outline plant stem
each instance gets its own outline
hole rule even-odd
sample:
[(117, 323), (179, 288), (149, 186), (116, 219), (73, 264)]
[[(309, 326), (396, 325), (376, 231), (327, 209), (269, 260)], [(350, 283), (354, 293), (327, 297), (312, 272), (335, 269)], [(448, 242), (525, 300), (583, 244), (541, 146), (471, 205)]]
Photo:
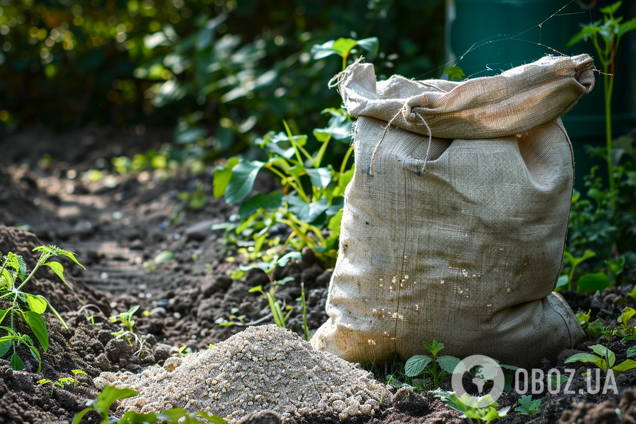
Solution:
[(39, 268), (50, 256), (48, 255), (43, 255), (38, 261), (36, 265), (28, 276), (17, 289), (17, 291), (20, 291), (23, 286), (32, 278), (35, 273)]
[[(614, 173), (611, 154), (612, 146), (612, 132), (611, 109), (611, 102), (613, 86), (612, 81), (610, 81), (611, 76), (605, 75), (604, 78), (605, 111), (606, 131), (606, 145), (607, 153), (606, 157), (608, 169), (609, 183), (610, 191), (615, 189)], [(604, 65), (605, 71), (607, 71), (607, 67)]]
[(342, 175), (345, 171), (348, 160), (353, 151), (353, 143), (349, 148), (345, 155), (345, 156), (341, 165), (340, 172), (340, 178)]

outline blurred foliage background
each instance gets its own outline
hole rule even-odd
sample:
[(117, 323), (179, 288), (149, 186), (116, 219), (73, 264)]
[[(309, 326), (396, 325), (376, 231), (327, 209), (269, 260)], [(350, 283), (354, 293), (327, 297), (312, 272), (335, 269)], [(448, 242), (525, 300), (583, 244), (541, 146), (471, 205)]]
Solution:
[(283, 117), (293, 130), (314, 127), (327, 121), (319, 115), (325, 107), (339, 105), (339, 97), (335, 90), (327, 90), (327, 81), (340, 70), (340, 63), (332, 58), (313, 60), (310, 52), (312, 45), (341, 37), (363, 38), (377, 36), (380, 41), (379, 56), (374, 59), (380, 74), (399, 73), (409, 77), (421, 77), (444, 62), (444, 0), (393, 0), (309, 1), (217, 0), (0, 0), (0, 128), (11, 132), (38, 123), (61, 131), (81, 127), (91, 123), (116, 125), (133, 134), (142, 132), (149, 126), (174, 127), (176, 141), (182, 143), (205, 143), (230, 156), (246, 146), (247, 142), (271, 129), (280, 129)]

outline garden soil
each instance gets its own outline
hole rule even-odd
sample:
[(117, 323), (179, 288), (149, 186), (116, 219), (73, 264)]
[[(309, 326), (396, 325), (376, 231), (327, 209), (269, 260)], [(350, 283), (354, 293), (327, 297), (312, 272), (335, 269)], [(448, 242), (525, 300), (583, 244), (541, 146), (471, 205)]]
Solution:
[[(25, 361), (25, 371), (12, 371), (6, 358), (0, 360), (0, 423), (22, 423), (67, 422), (99, 392), (92, 381), (102, 373), (140, 373), (147, 367), (177, 361), (179, 347), (185, 346), (202, 356), (220, 354), (225, 340), (247, 340), (260, 332), (272, 332), (271, 327), (253, 328), (274, 322), (265, 297), (248, 291), (257, 284), (269, 289), (269, 277), (261, 271), (252, 271), (236, 282), (228, 275), (246, 261), (223, 241), (223, 231), (211, 231), (211, 225), (235, 219), (236, 207), (211, 198), (212, 169), (195, 175), (180, 171), (168, 179), (159, 170), (130, 176), (108, 174), (97, 180), (81, 178), (83, 172), (105, 166), (113, 156), (138, 153), (148, 148), (157, 148), (170, 137), (169, 131), (159, 130), (136, 136), (123, 135), (114, 129), (92, 128), (58, 136), (40, 128), (2, 139), (0, 165), (0, 241), (0, 252), (22, 254), (33, 267), (32, 248), (42, 244), (54, 244), (76, 253), (86, 272), (69, 261), (62, 260), (72, 292), (47, 268), (40, 270), (28, 288), (48, 298), (70, 327), (65, 331), (51, 314), (45, 314), (51, 340), (40, 374), (36, 363)], [(543, 390), (541, 411), (532, 421), (536, 423), (618, 423), (617, 408), (621, 411), (623, 422), (635, 422), (636, 371), (628, 371), (617, 378), (620, 395), (551, 394)], [(275, 278), (294, 277), (276, 291), (277, 298), (293, 308), (289, 322), (291, 330), (302, 335), (300, 281), (306, 285), (308, 326), (311, 332), (326, 321), (325, 304), (332, 270), (317, 262), (311, 251), (304, 251), (302, 259), (275, 271)], [(405, 388), (392, 387), (373, 415), (355, 414), (345, 421), (353, 423), (437, 423), (460, 422), (459, 415), (431, 396), (422, 396)], [(634, 305), (627, 288), (613, 288), (589, 298), (566, 292), (564, 296), (574, 311), (591, 309), (593, 316), (613, 325), (621, 307)], [(342, 410), (316, 407), (290, 415), (247, 408), (241, 422), (258, 423), (280, 422), (281, 415), (293, 423), (339, 423)], [(106, 317), (139, 304), (135, 327), (147, 348), (137, 353), (124, 341), (111, 335), (120, 328)], [(211, 199), (201, 210), (188, 210), (178, 198), (179, 193), (195, 191), (200, 184)], [(545, 371), (555, 366), (563, 370), (563, 360), (597, 342), (588, 340), (550, 362), (546, 359), (539, 365)], [(71, 375), (78, 368), (89, 375), (77, 375), (77, 386), (54, 387), (37, 384), (42, 377), (53, 381)], [(307, 350), (308, 369), (336, 359)], [(620, 362), (625, 359), (628, 345), (615, 338), (610, 344)], [(302, 351), (307, 344), (290, 333), (279, 336)], [(148, 264), (162, 251), (173, 251), (173, 258), (153, 266)], [(255, 189), (267, 192), (275, 186), (268, 178), (259, 178)], [(500, 406), (515, 405), (519, 395), (505, 393), (499, 401)], [(529, 421), (512, 412), (503, 422), (520, 423)], [(350, 365), (341, 364), (338, 373), (357, 373)], [(585, 380), (579, 377), (573, 383), (576, 388), (585, 387)], [(52, 154), (52, 160), (39, 161), (45, 152)], [(99, 422), (90, 413), (84, 422)], [(186, 357), (178, 368), (196, 359)], [(281, 238), (285, 237), (285, 228), (280, 228)], [(368, 380), (373, 388), (379, 384)]]

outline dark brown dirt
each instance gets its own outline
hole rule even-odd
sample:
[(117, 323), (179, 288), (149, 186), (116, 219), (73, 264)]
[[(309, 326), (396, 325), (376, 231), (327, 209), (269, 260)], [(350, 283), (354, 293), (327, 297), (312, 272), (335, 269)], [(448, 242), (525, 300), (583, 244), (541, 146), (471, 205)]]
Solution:
[[(93, 128), (69, 134), (67, 138), (42, 131), (25, 134), (23, 144), (0, 141), (0, 150), (8, 147), (0, 163), (0, 225), (0, 252), (22, 254), (33, 267), (32, 248), (42, 244), (54, 244), (76, 253), (86, 272), (62, 259), (68, 280), (75, 290), (71, 293), (48, 268), (39, 271), (30, 292), (45, 295), (63, 316), (71, 329), (63, 330), (52, 315), (46, 318), (51, 340), (49, 351), (44, 353), (41, 373), (32, 361), (24, 372), (11, 371), (6, 357), (0, 360), (0, 423), (37, 423), (52, 421), (68, 422), (97, 392), (89, 379), (102, 371), (125, 369), (135, 372), (147, 365), (160, 363), (182, 346), (200, 350), (225, 339), (249, 325), (274, 323), (265, 297), (248, 291), (257, 284), (268, 290), (271, 278), (261, 271), (251, 271), (238, 282), (228, 277), (244, 259), (223, 242), (223, 231), (211, 231), (211, 224), (230, 221), (237, 208), (211, 198), (212, 170), (195, 175), (179, 170), (168, 179), (162, 170), (93, 181), (81, 177), (81, 173), (107, 163), (112, 156), (136, 153), (148, 147), (156, 147), (167, 138), (161, 131), (117, 139), (122, 136), (112, 130)], [(577, 393), (579, 388), (586, 388), (582, 364), (578, 364), (573, 395), (551, 394), (546, 390), (532, 398), (542, 398), (542, 406), (532, 423), (618, 423), (610, 412), (619, 408), (624, 423), (636, 421), (635, 399), (636, 371), (628, 371), (616, 378), (620, 395), (593, 395)], [(274, 272), (273, 278), (295, 277), (276, 291), (276, 297), (294, 309), (287, 324), (295, 331), (302, 334), (300, 281), (306, 285), (308, 329), (315, 330), (327, 319), (324, 311), (331, 270), (318, 263), (311, 252), (305, 252), (302, 259)], [(393, 423), (460, 423), (459, 415), (434, 398), (427, 398), (411, 392), (399, 392), (392, 404), (383, 406), (382, 414), (365, 421), (354, 417), (348, 422)], [(633, 300), (625, 295), (632, 287), (608, 289), (599, 296), (587, 297), (574, 293), (563, 293), (573, 310), (591, 310), (593, 316), (612, 326), (624, 306), (633, 306)], [(106, 319), (135, 305), (142, 305), (135, 317), (137, 333), (147, 338), (148, 351), (142, 355), (111, 334), (120, 328)], [(179, 192), (193, 192), (200, 184), (211, 199), (201, 210), (189, 210), (178, 198)], [(77, 387), (56, 387), (50, 397), (50, 385), (40, 386), (36, 381), (70, 376), (73, 369), (83, 369), (90, 377), (79, 376)], [(507, 418), (498, 421), (517, 424), (531, 421), (514, 413), (519, 395), (506, 392), (498, 401), (500, 407), (513, 406)], [(546, 371), (554, 366), (563, 373), (566, 358), (587, 348), (600, 340), (585, 342), (556, 359), (536, 365)], [(620, 362), (626, 358), (626, 350), (635, 343), (613, 338), (609, 344)], [(300, 418), (302, 423), (339, 422), (337, 416), (311, 415)], [(173, 258), (150, 269), (145, 267), (159, 252), (173, 251)], [(245, 424), (277, 422), (270, 413), (245, 417)], [(54, 161), (43, 169), (36, 164), (43, 153), (52, 153)], [(259, 192), (273, 188), (272, 182), (264, 178), (256, 182)], [(24, 148), (37, 132), (44, 140), (31, 149)], [(87, 305), (95, 326), (78, 310)], [(231, 325), (220, 326), (220, 320), (229, 321)], [(20, 351), (22, 358), (30, 354)]]

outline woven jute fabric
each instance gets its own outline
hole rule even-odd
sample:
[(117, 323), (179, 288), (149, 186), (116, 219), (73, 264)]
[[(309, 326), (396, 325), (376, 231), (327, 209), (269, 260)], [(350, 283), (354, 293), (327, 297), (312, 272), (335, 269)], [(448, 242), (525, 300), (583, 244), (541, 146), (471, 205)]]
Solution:
[(436, 340), (445, 344), (444, 354), (462, 358), (474, 354), (487, 355), (509, 364), (527, 366), (554, 355), (580, 341), (585, 336), (570, 309), (559, 294), (553, 292), (561, 267), (573, 186), (573, 157), (570, 142), (560, 119), (594, 84), (592, 59), (587, 54), (573, 57), (547, 57), (496, 76), (457, 82), (436, 80), (414, 81), (398, 76), (377, 83), (372, 64), (354, 63), (338, 77), (339, 88), (350, 115), (358, 118), (355, 129), (355, 174), (347, 189), (341, 229), (339, 255), (330, 285), (327, 306), (328, 321), (314, 334), (312, 345), (348, 360), (380, 362), (426, 353), (421, 341)]

